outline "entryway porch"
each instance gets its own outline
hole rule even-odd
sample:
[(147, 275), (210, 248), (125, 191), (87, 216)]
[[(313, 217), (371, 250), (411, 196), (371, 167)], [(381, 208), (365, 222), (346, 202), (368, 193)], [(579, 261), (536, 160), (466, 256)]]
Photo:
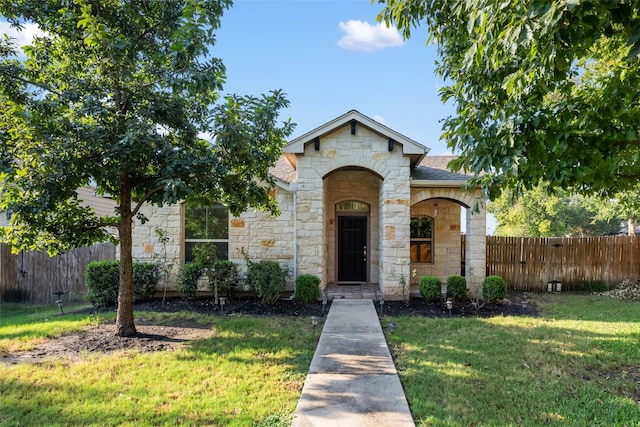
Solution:
[(351, 284), (347, 285), (337, 284), (328, 284), (325, 289), (329, 300), (340, 299), (369, 299), (375, 301), (377, 301), (382, 292), (380, 290), (379, 284), (375, 283), (366, 283), (364, 284), (357, 284), (355, 285)]

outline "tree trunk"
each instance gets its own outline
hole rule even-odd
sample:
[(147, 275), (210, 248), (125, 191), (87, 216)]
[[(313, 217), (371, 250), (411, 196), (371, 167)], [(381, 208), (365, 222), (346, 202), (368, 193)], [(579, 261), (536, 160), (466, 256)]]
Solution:
[(629, 218), (628, 221), (627, 226), (628, 224), (628, 235), (633, 236), (637, 233), (635, 233), (636, 219), (634, 218)]
[(132, 248), (132, 228), (131, 205), (131, 191), (127, 176), (123, 177), (121, 193), (119, 234), (120, 242), (120, 261), (118, 302), (116, 322), (116, 335), (123, 337), (132, 337), (138, 335), (134, 324), (133, 307), (133, 271)]

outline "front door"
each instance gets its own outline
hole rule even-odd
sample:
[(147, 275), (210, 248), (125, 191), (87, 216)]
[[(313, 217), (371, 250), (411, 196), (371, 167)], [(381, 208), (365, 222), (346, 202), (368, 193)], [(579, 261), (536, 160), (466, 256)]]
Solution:
[(367, 216), (338, 216), (338, 282), (365, 282), (367, 279)]

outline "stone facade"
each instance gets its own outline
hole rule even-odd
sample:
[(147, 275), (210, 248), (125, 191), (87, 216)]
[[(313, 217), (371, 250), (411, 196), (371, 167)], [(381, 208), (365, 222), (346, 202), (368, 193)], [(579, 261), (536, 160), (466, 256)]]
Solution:
[[(268, 259), (277, 261), (291, 273), (287, 289), (292, 290), (294, 277), (301, 274), (314, 274), (321, 278), (321, 286), (350, 282), (378, 284), (387, 299), (403, 299), (405, 291), (400, 285), (400, 277), (409, 278), (411, 268), (418, 273), (411, 280), (413, 292), (417, 292), (419, 276), (434, 275), (445, 281), (447, 276), (461, 273), (461, 207), (466, 208), (467, 245), (466, 274), (469, 285), (474, 286), (484, 278), (485, 252), (485, 214), (482, 206), (476, 215), (471, 208), (476, 202), (474, 196), (460, 190), (467, 177), (434, 168), (425, 162), (427, 148), (352, 110), (344, 115), (296, 139), (286, 146), (284, 158), (272, 172), (279, 179), (274, 194), (282, 214), (276, 217), (260, 212), (248, 211), (236, 218), (229, 218), (228, 259), (243, 265), (245, 252), (252, 260)], [(180, 266), (184, 261), (184, 209), (181, 204), (159, 208), (145, 207), (142, 212), (151, 220), (134, 228), (134, 258), (139, 260), (156, 258), (164, 250), (154, 230), (161, 228), (169, 235), (170, 241), (166, 246), (167, 258)], [(417, 215), (433, 217), (433, 263), (409, 265), (410, 253), (410, 218)], [(362, 210), (355, 212), (341, 210), (344, 202), (358, 202)], [(346, 257), (351, 257), (359, 267), (352, 270)], [(347, 227), (351, 220), (360, 227), (353, 230)], [(176, 268), (169, 282), (175, 287)]]

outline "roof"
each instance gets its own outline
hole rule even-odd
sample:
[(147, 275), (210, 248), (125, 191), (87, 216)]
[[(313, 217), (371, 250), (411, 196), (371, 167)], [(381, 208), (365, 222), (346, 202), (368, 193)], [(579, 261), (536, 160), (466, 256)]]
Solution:
[(371, 131), (391, 140), (402, 147), (402, 153), (410, 157), (412, 167), (418, 164), (430, 149), (421, 144), (354, 110), (350, 110), (349, 112), (330, 121), (309, 132), (296, 138), (284, 147), (284, 152), (291, 166), (295, 169), (297, 161), (296, 154), (303, 154), (305, 149), (306, 144), (312, 143), (315, 138), (320, 138), (354, 121), (360, 125), (365, 127)]
[(451, 172), (447, 167), (449, 162), (457, 158), (457, 156), (450, 156), (425, 156), (417, 167), (414, 168), (411, 172), (411, 176), (412, 180), (437, 181), (460, 181), (462, 183), (470, 179), (473, 175), (466, 174), (462, 171), (457, 172)]
[[(437, 181), (460, 181), (461, 184), (471, 178), (471, 175), (462, 173), (453, 173), (447, 167), (448, 163), (458, 157), (454, 156), (425, 156), (420, 163), (412, 170), (411, 175), (412, 180)], [(291, 183), (296, 181), (296, 170), (291, 166), (286, 157), (282, 156), (278, 160), (274, 167), (270, 168), (270, 173), (278, 179), (287, 183)]]
[(273, 167), (269, 171), (270, 174), (284, 182), (289, 183), (293, 183), (296, 179), (296, 172), (294, 168), (290, 165), (285, 156), (281, 156)]

